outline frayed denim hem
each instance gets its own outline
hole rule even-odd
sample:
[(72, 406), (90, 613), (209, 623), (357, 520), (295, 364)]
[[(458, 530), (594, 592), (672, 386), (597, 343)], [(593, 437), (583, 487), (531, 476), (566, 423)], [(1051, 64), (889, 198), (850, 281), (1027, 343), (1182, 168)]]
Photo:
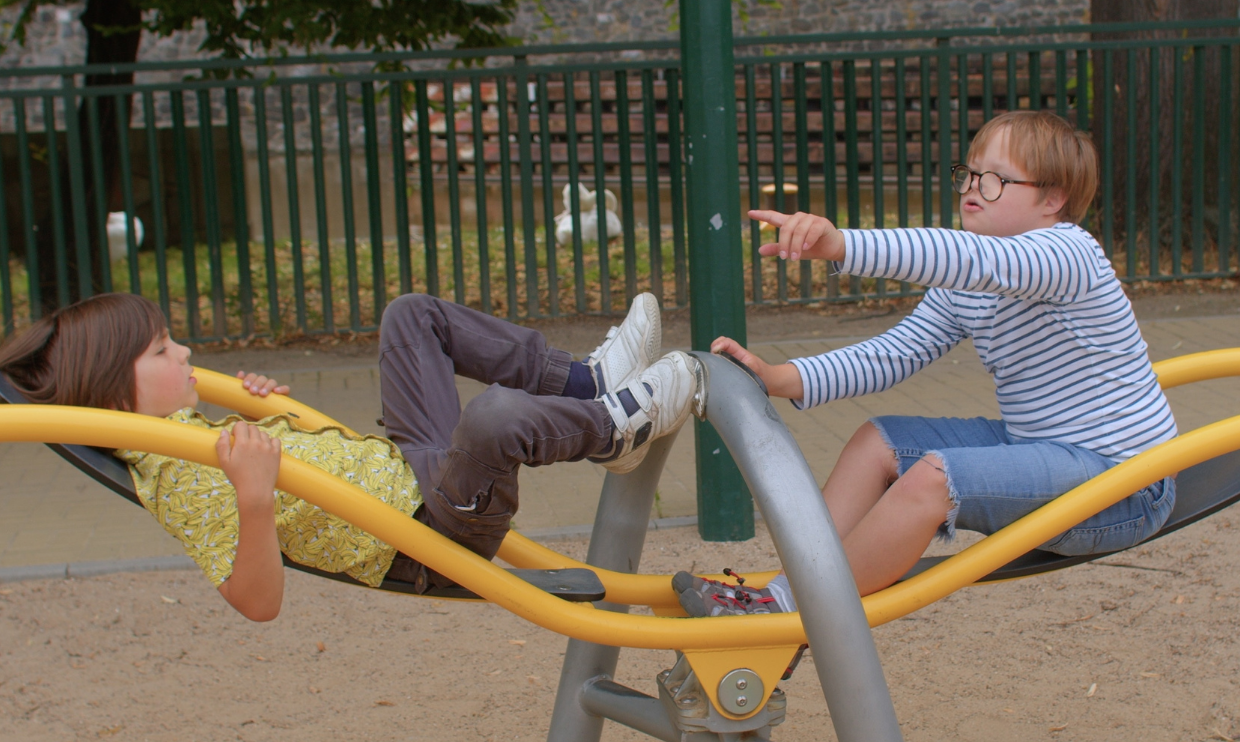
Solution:
[(943, 473), (947, 484), (948, 496), (952, 504), (937, 532), (935, 538), (944, 542), (950, 542), (954, 540), (956, 535), (956, 522), (960, 507), (961, 496), (954, 483), (950, 468), (945, 458), (937, 451), (927, 451), (920, 460), (924, 462), (927, 456), (934, 456), (942, 466), (936, 468)]
[[(948, 495), (952, 505), (945, 517), (944, 523), (939, 526), (935, 539), (950, 543), (956, 536), (956, 521), (960, 508), (961, 495), (955, 486), (946, 461), (940, 452), (934, 450), (923, 452), (917, 461), (924, 461), (926, 456), (934, 455), (942, 465), (934, 467), (943, 473), (947, 483)], [(872, 417), (868, 422), (875, 428), (897, 462), (897, 472), (901, 477), (906, 471), (899, 471), (899, 465), (902, 457), (900, 450), (894, 445), (882, 424)]]

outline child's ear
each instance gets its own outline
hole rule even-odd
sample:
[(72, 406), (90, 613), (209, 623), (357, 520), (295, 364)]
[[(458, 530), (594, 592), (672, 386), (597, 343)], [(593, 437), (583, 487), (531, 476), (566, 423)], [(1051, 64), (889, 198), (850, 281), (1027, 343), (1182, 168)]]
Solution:
[(1063, 190), (1059, 188), (1050, 188), (1045, 191), (1043, 212), (1047, 216), (1059, 215), (1066, 204), (1066, 196)]

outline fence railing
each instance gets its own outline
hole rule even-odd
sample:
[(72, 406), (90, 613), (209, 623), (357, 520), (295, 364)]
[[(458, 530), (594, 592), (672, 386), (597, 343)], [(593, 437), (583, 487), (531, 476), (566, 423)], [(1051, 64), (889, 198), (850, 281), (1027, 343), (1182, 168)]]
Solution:
[[(103, 290), (139, 291), (161, 302), (177, 336), (200, 340), (261, 334), (371, 331), (390, 296), (423, 290), (513, 318), (619, 312), (638, 290), (652, 290), (670, 307), (687, 303), (681, 84), (675, 44), (651, 42), (637, 45), (545, 46), (490, 51), (313, 57), (246, 66), (236, 62), (134, 64), (123, 68), (49, 68), (0, 71), (0, 198), (0, 309), (9, 332), (55, 304)], [(738, 143), (712, 156), (739, 156), (742, 195), (747, 205), (816, 211), (848, 227), (954, 225), (955, 199), (943, 185), (982, 122), (1007, 109), (1047, 108), (1092, 131), (1101, 153), (1102, 188), (1086, 224), (1100, 239), (1124, 279), (1230, 276), (1236, 272), (1237, 196), (1240, 20), (1203, 23), (952, 30), (741, 39), (737, 40)], [(829, 276), (825, 264), (759, 262), (755, 248), (768, 237), (750, 223), (746, 292), (754, 303), (842, 301), (917, 293), (918, 286)], [(133, 85), (84, 86), (84, 74), (134, 72)], [(412, 68), (390, 73), (375, 66), (396, 62)], [(469, 56), (482, 65), (454, 65)]]

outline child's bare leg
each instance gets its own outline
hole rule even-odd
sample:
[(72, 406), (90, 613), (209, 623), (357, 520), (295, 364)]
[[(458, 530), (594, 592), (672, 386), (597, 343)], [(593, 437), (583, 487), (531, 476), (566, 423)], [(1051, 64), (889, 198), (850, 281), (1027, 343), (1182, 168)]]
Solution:
[(946, 518), (953, 505), (949, 495), (946, 476), (941, 462), (935, 455), (927, 455), (911, 467), (889, 487), (874, 506), (860, 519), (842, 541), (860, 595), (866, 595), (893, 584), (916, 563)]
[(848, 536), (879, 500), (898, 476), (896, 457), (873, 424), (867, 421), (857, 430), (843, 450), (823, 489), (823, 495), (840, 539)]

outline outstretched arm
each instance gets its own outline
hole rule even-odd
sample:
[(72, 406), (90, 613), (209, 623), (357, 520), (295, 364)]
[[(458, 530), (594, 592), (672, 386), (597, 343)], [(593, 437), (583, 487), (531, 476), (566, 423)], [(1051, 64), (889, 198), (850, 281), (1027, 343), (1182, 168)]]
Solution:
[(1086, 295), (1112, 271), (1095, 239), (1077, 227), (1039, 229), (1034, 232), (1006, 237), (985, 236), (961, 230), (932, 228), (877, 229), (840, 231), (826, 218), (800, 212), (788, 215), (768, 210), (751, 210), (748, 217), (775, 225), (780, 230), (778, 242), (763, 244), (759, 254), (787, 259), (825, 259), (838, 262), (840, 273), (913, 282), (920, 285), (969, 292), (992, 293), (1032, 300), (1077, 301)]
[(966, 334), (943, 301), (942, 291), (932, 290), (913, 312), (895, 327), (870, 340), (816, 356), (793, 359), (786, 363), (770, 365), (730, 338), (721, 337), (712, 342), (711, 351), (717, 353), (729, 353), (750, 368), (766, 385), (770, 396), (790, 399), (798, 410), (834, 400), (882, 391), (910, 376), (954, 347)]
[(219, 588), (219, 592), (231, 606), (252, 621), (269, 621), (277, 617), (281, 608), (284, 585), (283, 566), (275, 529), (274, 490), (280, 462), (281, 444), (260, 429), (238, 421), (231, 432), (223, 430), (216, 447), (222, 468), (236, 491), (239, 523), (237, 548), (231, 574)]

